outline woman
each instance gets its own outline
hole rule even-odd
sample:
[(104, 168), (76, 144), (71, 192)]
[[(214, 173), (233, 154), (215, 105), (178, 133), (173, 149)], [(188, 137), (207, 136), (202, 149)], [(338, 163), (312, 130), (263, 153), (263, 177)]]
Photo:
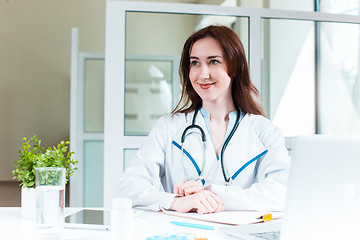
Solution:
[(289, 166), (289, 159), (282, 134), (264, 115), (263, 110), (255, 99), (258, 95), (258, 91), (250, 80), (249, 71), (243, 46), (236, 33), (229, 28), (222, 26), (210, 26), (196, 32), (188, 38), (183, 49), (179, 70), (183, 87), (180, 101), (172, 114), (160, 118), (150, 133), (146, 142), (140, 149), (120, 180), (117, 190), (117, 197), (128, 197), (132, 199), (134, 206), (148, 206), (156, 209), (163, 208), (183, 212), (195, 211), (199, 213), (210, 213), (225, 210), (283, 210)]

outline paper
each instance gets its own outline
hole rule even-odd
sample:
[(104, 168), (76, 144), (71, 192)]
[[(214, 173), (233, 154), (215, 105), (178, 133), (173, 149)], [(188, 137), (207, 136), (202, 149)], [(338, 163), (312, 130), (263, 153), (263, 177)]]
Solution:
[[(263, 222), (263, 220), (258, 218), (263, 215), (271, 213), (270, 212), (254, 211), (224, 211), (215, 213), (205, 214), (200, 214), (191, 212), (189, 213), (182, 213), (174, 211), (170, 211), (163, 209), (163, 213), (176, 216), (188, 218), (205, 221), (225, 224), (236, 225), (241, 225), (255, 223)], [(280, 218), (283, 216), (283, 212), (272, 212), (271, 211), (273, 219)]]

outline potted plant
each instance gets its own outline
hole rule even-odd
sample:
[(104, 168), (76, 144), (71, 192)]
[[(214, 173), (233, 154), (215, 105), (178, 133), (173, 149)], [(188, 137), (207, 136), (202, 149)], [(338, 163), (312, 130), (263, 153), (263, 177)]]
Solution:
[(24, 137), (19, 155), (20, 159), (14, 162), (15, 168), (12, 172), (14, 178), (21, 182), (19, 186), (22, 186), (21, 200), (22, 212), (23, 216), (33, 218), (35, 217), (35, 167), (61, 167), (66, 169), (66, 183), (69, 178), (77, 169), (75, 166), (78, 161), (71, 158), (74, 152), (68, 151), (69, 141), (62, 141), (55, 146), (47, 148), (44, 153), (44, 149), (41, 145), (41, 140), (37, 139), (35, 134), (29, 141)]

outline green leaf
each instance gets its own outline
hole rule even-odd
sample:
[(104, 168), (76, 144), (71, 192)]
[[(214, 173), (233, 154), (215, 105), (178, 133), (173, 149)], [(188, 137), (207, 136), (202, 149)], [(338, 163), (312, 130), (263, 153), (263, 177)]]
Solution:
[[(79, 162), (76, 160), (71, 158), (71, 155), (75, 152), (69, 152), (68, 147), (70, 143), (69, 141), (60, 141), (60, 143), (55, 146), (47, 148), (44, 154), (43, 150), (45, 149), (41, 145), (41, 140), (36, 138), (36, 134), (28, 140), (27, 140), (26, 136), (22, 138), (23, 142), (18, 152), (19, 154), (19, 160), (13, 162), (16, 169), (12, 170), (13, 179), (16, 179), (21, 182), (20, 185), (30, 188), (35, 188), (35, 167), (64, 167), (66, 170), (66, 175), (67, 179), (73, 174), (77, 167), (73, 167)], [(51, 179), (55, 179), (54, 175)]]

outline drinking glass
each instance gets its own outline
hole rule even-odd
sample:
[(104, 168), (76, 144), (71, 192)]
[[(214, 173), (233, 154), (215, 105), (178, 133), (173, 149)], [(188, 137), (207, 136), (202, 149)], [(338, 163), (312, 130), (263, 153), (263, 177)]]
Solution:
[(63, 229), (64, 220), (65, 190), (66, 169), (57, 167), (41, 167), (39, 168), (35, 168), (35, 178), (36, 200), (36, 222), (37, 228), (41, 236), (54, 236), (52, 237), (60, 236)]

